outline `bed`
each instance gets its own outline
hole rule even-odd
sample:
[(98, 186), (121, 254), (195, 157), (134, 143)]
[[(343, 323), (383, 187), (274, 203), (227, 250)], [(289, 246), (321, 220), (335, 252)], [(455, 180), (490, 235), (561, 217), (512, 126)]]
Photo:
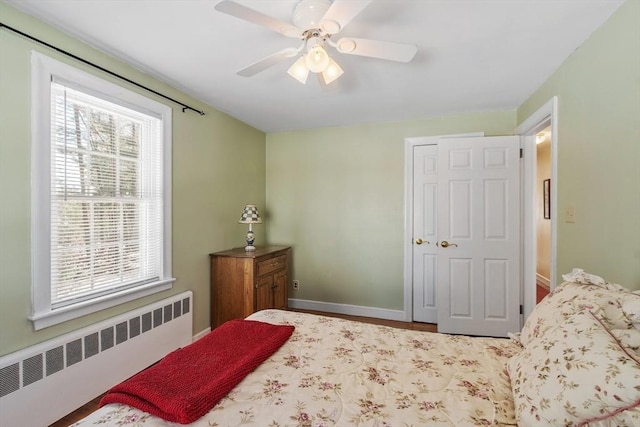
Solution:
[[(551, 293), (532, 313), (521, 332), (508, 339), (456, 336), (400, 329), (296, 312), (268, 310), (255, 313), (247, 319), (273, 324), (293, 325), (295, 329), (288, 341), (247, 376), (209, 411), (191, 425), (200, 427), (245, 426), (283, 427), (288, 426), (537, 426), (542, 425), (639, 426), (640, 420), (640, 291), (633, 292), (578, 270), (565, 277), (568, 281)], [(173, 424), (127, 405), (109, 403), (74, 426), (165, 426)]]

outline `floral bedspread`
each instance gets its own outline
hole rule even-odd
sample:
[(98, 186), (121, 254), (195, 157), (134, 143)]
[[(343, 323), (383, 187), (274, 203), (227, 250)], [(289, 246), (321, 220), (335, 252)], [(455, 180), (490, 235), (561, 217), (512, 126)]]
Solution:
[[(306, 427), (335, 426), (493, 426), (516, 425), (511, 387), (506, 371), (506, 359), (522, 350), (518, 344), (511, 340), (448, 335), (399, 329), (301, 313), (273, 310), (267, 310), (250, 315), (249, 319), (278, 324), (292, 324), (297, 328), (287, 343), (248, 376), (207, 414), (191, 425), (200, 427), (255, 426), (273, 427), (296, 426)], [(74, 426), (166, 426), (175, 425), (128, 406), (115, 404), (107, 405)]]

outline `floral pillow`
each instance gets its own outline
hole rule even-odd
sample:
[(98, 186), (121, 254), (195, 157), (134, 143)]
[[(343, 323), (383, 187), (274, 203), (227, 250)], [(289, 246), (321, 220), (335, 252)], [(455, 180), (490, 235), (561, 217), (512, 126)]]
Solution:
[(632, 324), (636, 329), (640, 329), (640, 291), (636, 291), (631, 293), (636, 297), (631, 297), (626, 299), (622, 304), (622, 309), (626, 316)]
[(578, 268), (574, 268), (571, 272), (562, 276), (565, 281), (570, 282), (581, 284), (591, 285), (595, 285), (601, 287), (605, 289), (617, 290), (624, 289), (619, 285), (610, 283), (605, 280), (601, 277), (588, 273), (583, 270)]
[(612, 335), (626, 348), (631, 351), (635, 352), (637, 357), (640, 358), (640, 329), (617, 329), (611, 330)]
[[(541, 337), (550, 329), (557, 325), (566, 323), (570, 317), (577, 313), (588, 311), (597, 312), (610, 329), (628, 329), (633, 328), (633, 322), (622, 306), (629, 300), (640, 299), (640, 291), (632, 292), (619, 285), (607, 282), (600, 277), (586, 273), (579, 269), (574, 269), (572, 273), (562, 276), (567, 282), (560, 285), (536, 306), (531, 314), (527, 319), (519, 336), (520, 341), (523, 346), (527, 346), (530, 342)], [(640, 322), (640, 312), (637, 318)]]
[(577, 313), (565, 324), (560, 324), (550, 329), (539, 339), (532, 342), (522, 351), (509, 360), (508, 367), (514, 398), (517, 421), (519, 426), (625, 426), (640, 426), (640, 359), (617, 340), (600, 319), (590, 312)]

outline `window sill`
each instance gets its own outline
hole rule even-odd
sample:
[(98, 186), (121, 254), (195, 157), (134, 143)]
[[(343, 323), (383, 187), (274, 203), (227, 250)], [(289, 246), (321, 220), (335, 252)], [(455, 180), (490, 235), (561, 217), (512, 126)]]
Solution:
[(106, 309), (121, 304), (140, 298), (164, 291), (172, 288), (175, 278), (169, 278), (142, 286), (107, 295), (90, 300), (52, 310), (35, 313), (27, 318), (32, 321), (35, 330), (38, 330)]

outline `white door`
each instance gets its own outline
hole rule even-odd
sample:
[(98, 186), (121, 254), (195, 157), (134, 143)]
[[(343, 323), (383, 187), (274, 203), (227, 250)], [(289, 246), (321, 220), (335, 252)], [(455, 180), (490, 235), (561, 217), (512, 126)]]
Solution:
[(437, 259), (437, 271), (436, 292), (438, 332), (473, 335), (506, 336), (508, 332), (520, 331), (520, 208), (519, 190), (520, 164), (520, 144), (518, 136), (456, 139), (442, 139), (438, 141)]
[(414, 208), (413, 221), (413, 269), (412, 273), (413, 281), (413, 321), (432, 323), (437, 323), (436, 288), (436, 257), (437, 221), (436, 213), (438, 177), (437, 169), (438, 161), (438, 145), (422, 145), (413, 147), (413, 204)]

